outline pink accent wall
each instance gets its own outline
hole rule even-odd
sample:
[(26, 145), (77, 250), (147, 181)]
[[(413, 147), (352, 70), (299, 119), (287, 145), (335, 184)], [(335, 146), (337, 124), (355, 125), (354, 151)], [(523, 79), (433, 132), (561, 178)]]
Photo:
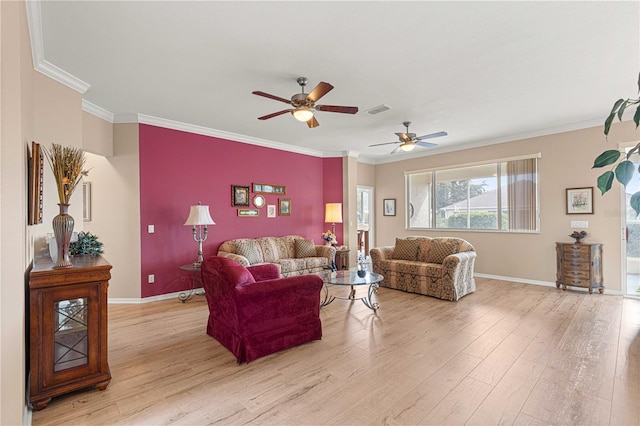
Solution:
[[(140, 171), (141, 259), (141, 296), (146, 297), (180, 291), (188, 288), (188, 282), (181, 279), (179, 265), (195, 262), (197, 255), (197, 245), (193, 240), (190, 227), (183, 225), (189, 213), (189, 206), (201, 201), (203, 205), (209, 205), (211, 215), (216, 224), (209, 226), (209, 235), (203, 246), (204, 256), (215, 255), (220, 244), (227, 239), (297, 234), (322, 244), (321, 234), (328, 228), (324, 221), (324, 202), (342, 202), (342, 158), (326, 159), (153, 126), (141, 124), (139, 128)], [(252, 186), (254, 182), (286, 186), (286, 195), (264, 194), (267, 205), (277, 205), (279, 197), (291, 199), (291, 215), (267, 219), (266, 206), (259, 209), (260, 217), (237, 217), (238, 208), (231, 205), (231, 185), (249, 186), (253, 197)], [(155, 283), (147, 283), (148, 274), (155, 274)], [(155, 225), (155, 234), (147, 233), (148, 225)], [(338, 238), (341, 242), (342, 229), (340, 225)]]
[[(324, 160), (324, 174), (323, 178), (324, 196), (324, 203), (343, 203), (343, 158), (328, 158)], [(336, 223), (336, 235), (339, 245), (344, 245), (343, 232), (343, 224)], [(331, 223), (325, 223), (323, 232), (331, 229)], [(322, 221), (324, 221), (324, 206), (323, 209), (323, 214)]]

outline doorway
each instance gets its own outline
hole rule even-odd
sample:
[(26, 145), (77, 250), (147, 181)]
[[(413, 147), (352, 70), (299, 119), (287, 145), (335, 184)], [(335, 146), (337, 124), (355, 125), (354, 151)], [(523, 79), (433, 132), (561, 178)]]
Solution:
[[(626, 280), (626, 294), (631, 295), (640, 296), (640, 218), (636, 216), (636, 213), (630, 205), (630, 200), (632, 195), (640, 190), (640, 179), (633, 178), (626, 188), (622, 187), (624, 208), (623, 223), (623, 250), (625, 262)], [(640, 164), (640, 156), (636, 152), (628, 159), (634, 163), (635, 170)], [(627, 152), (632, 148), (630, 147), (625, 150)]]
[(373, 223), (374, 219), (373, 198), (374, 187), (364, 186), (357, 185), (357, 225), (358, 257), (362, 256), (367, 260), (369, 257), (369, 251), (373, 246)]

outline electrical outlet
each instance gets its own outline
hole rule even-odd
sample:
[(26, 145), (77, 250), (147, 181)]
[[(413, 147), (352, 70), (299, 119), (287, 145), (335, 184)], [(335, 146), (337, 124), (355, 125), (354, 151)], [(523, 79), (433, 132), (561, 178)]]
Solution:
[(148, 233), (152, 234), (153, 232), (154, 234), (154, 225), (148, 225)]
[(148, 283), (153, 283), (155, 282), (155, 278), (154, 274), (149, 274), (148, 277)]

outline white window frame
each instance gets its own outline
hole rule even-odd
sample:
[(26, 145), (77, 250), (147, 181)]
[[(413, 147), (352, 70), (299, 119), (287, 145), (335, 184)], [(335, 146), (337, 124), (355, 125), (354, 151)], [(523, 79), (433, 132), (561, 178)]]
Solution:
[[(536, 199), (535, 215), (536, 221), (535, 226), (535, 230), (520, 230), (500, 229), (500, 224), (497, 229), (457, 228), (440, 228), (436, 227), (436, 215), (435, 210), (437, 181), (435, 180), (436, 172), (441, 171), (449, 171), (459, 169), (470, 168), (476, 166), (487, 165), (527, 159), (534, 159), (539, 160), (541, 157), (541, 153), (535, 153), (524, 155), (477, 162), (446, 166), (434, 168), (405, 171), (405, 198), (406, 202), (405, 215), (405, 229), (409, 230), (448, 231), (510, 233), (540, 233), (540, 187), (539, 165), (536, 165), (536, 191), (535, 195)], [(432, 173), (432, 178), (430, 200), (430, 226), (426, 227), (412, 227), (410, 217), (411, 201), (409, 180), (411, 176), (419, 173)], [(497, 199), (498, 206), (501, 206), (501, 191), (498, 190)], [(500, 188), (500, 167), (496, 167), (498, 172), (498, 189)], [(497, 212), (502, 212), (501, 208), (497, 206)], [(499, 213), (498, 218), (502, 217)]]

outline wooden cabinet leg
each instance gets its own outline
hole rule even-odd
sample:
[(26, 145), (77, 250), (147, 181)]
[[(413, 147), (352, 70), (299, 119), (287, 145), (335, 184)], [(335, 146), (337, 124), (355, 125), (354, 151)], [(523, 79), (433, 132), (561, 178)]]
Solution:
[(599, 293), (602, 294), (604, 294), (604, 287), (600, 287), (599, 289)]
[(34, 410), (41, 410), (45, 408), (51, 400), (53, 398), (49, 397), (50, 398), (40, 399), (36, 401), (31, 400), (31, 404)]
[(591, 288), (588, 289), (590, 295), (591, 294), (593, 293), (593, 289)]

